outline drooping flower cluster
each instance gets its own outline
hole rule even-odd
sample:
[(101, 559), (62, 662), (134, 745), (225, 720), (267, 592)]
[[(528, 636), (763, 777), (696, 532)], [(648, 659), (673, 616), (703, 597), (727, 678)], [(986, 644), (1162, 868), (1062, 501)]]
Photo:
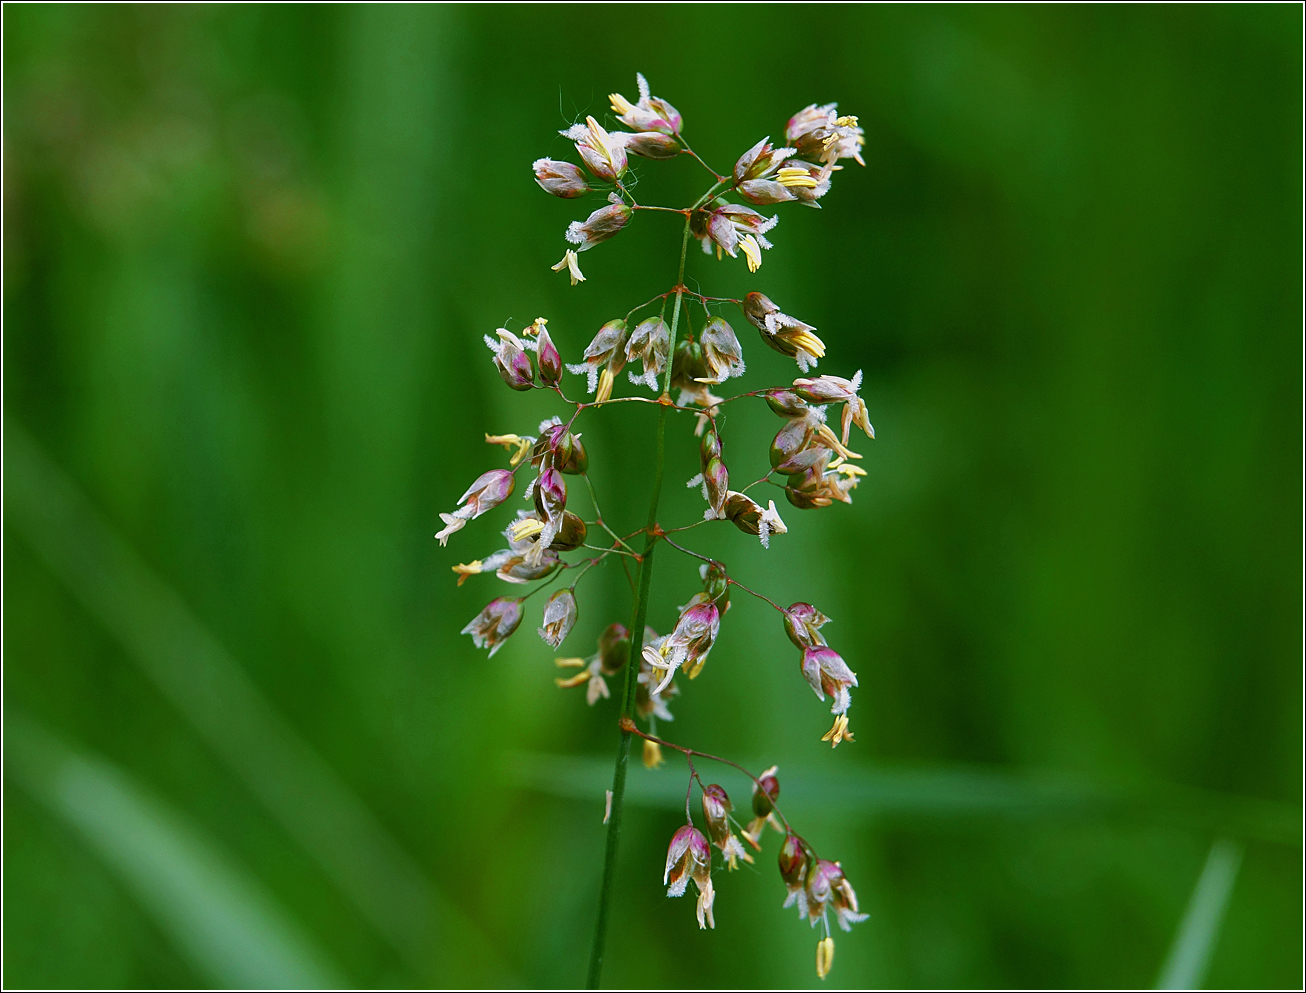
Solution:
[[(748, 492), (763, 483), (780, 487), (790, 505), (803, 511), (851, 501), (851, 492), (866, 474), (848, 443), (854, 425), (874, 438), (859, 371), (849, 379), (812, 372), (828, 351), (813, 326), (789, 315), (761, 291), (736, 299), (705, 296), (686, 287), (682, 250), (679, 277), (669, 290), (601, 324), (583, 347), (560, 348), (543, 317), (520, 329), (501, 328), (483, 338), (500, 379), (513, 391), (547, 390), (569, 408), (568, 416), (547, 418), (532, 434), (486, 434), (487, 443), (504, 448), (509, 464), (481, 474), (442, 521), (441, 546), (472, 521), (509, 500), (522, 472), (524, 505), (510, 512), (502, 533), (505, 546), (453, 568), (459, 583), (488, 573), (515, 587), (533, 584), (522, 596), (495, 597), (462, 631), (493, 657), (522, 624), (527, 600), (547, 590), (536, 631), (550, 649), (558, 650), (581, 623), (577, 583), (594, 568), (619, 562), (638, 598), (632, 627), (609, 619), (589, 657), (557, 656), (558, 688), (584, 688), (588, 705), (615, 698), (624, 732), (643, 738), (643, 764), (652, 770), (665, 762), (664, 747), (684, 753), (701, 792), (704, 831), (695, 828), (686, 797), (686, 822), (671, 841), (663, 871), (669, 897), (683, 896), (693, 882), (699, 927), (714, 928), (713, 848), (730, 871), (753, 859), (768, 824), (785, 837), (778, 859), (788, 898), (812, 924), (826, 922), (817, 953), (817, 973), (824, 978), (834, 957), (826, 911), (845, 929), (865, 917), (839, 864), (818, 858), (781, 815), (776, 766), (753, 780), (750, 823), (739, 825), (724, 787), (699, 780), (693, 757), (716, 758), (658, 737), (659, 723), (673, 721), (670, 704), (705, 668), (736, 585), (781, 612), (786, 634), (800, 652), (799, 674), (821, 700), (831, 697), (835, 724), (822, 738), (833, 745), (852, 740), (847, 715), (857, 676), (820, 633), (828, 618), (808, 603), (782, 608), (734, 579), (725, 564), (680, 546), (678, 532), (724, 520), (769, 548), (772, 537), (789, 532), (772, 499)], [(568, 202), (593, 195), (606, 199), (565, 227), (566, 250), (554, 268), (581, 284), (580, 254), (617, 236), (645, 209), (681, 215), (684, 245), (694, 236), (707, 255), (744, 259), (750, 274), (758, 271), (779, 218), (757, 210), (794, 202), (819, 209), (843, 160), (862, 161), (864, 136), (856, 118), (838, 115), (834, 104), (808, 106), (788, 120), (782, 145), (765, 136), (742, 154), (727, 175), (710, 170), (685, 139), (682, 115), (638, 76), (638, 100), (611, 94), (612, 123), (591, 116), (559, 132), (573, 147), (580, 164), (544, 156), (531, 164), (535, 180), (543, 190)], [(686, 415), (699, 442), (698, 471), (687, 483), (704, 497), (702, 520), (667, 530), (656, 523), (623, 536), (604, 519), (589, 474), (589, 454), (575, 425), (582, 415), (616, 400), (645, 402)], [(770, 444), (768, 472), (747, 486), (733, 481), (719, 419), (724, 404), (760, 397), (784, 423)], [(662, 541), (701, 560), (702, 590), (693, 591), (661, 635), (645, 622), (653, 546)], [(685, 208), (649, 207), (631, 195), (636, 160), (668, 160), (689, 156), (707, 168), (716, 182)], [(802, 376), (791, 383), (724, 398), (711, 391), (746, 373), (744, 346), (720, 308), (735, 305), (768, 348), (794, 360)], [(564, 391), (564, 372), (583, 377), (587, 400), (572, 400)], [(761, 453), (729, 449), (729, 460), (761, 463)], [(635, 394), (614, 397), (624, 369)], [(839, 408), (839, 431), (827, 424), (827, 409)], [(701, 307), (701, 320), (689, 317), (689, 306)]]

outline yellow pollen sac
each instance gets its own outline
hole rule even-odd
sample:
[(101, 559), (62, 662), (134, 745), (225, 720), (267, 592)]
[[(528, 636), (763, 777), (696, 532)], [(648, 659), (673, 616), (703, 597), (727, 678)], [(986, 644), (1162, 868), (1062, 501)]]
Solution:
[(793, 167), (787, 167), (779, 170), (777, 174), (777, 179), (779, 183), (787, 188), (815, 188), (819, 182), (805, 169)]
[[(829, 427), (825, 424), (821, 424), (817, 430), (818, 436), (830, 447), (840, 455), (841, 459), (861, 459), (862, 455), (847, 448)], [(838, 468), (833, 462), (829, 468)]]
[(526, 518), (516, 522), (509, 528), (509, 536), (512, 541), (519, 541), (539, 534), (544, 528), (543, 522), (532, 518)]
[(600, 373), (595, 402), (600, 403), (605, 402), (611, 398), (615, 378), (611, 370), (605, 367)]
[(555, 677), (555, 684), (560, 688), (571, 688), (580, 685), (589, 679), (591, 675), (588, 669), (583, 669), (574, 676), (567, 678)]
[(845, 463), (838, 466), (838, 471), (844, 475), (853, 478), (866, 476), (868, 472), (860, 467), (852, 464)]
[(792, 343), (818, 358), (824, 357), (826, 352), (825, 344), (820, 338), (808, 331), (799, 331), (787, 336)]
[(485, 434), (486, 443), (500, 445), (511, 451), (515, 446), (516, 450), (512, 455), (509, 464), (511, 468), (517, 466), (523, 459), (532, 446), (532, 442), (515, 434), (499, 435)]
[(816, 955), (816, 967), (818, 978), (823, 979), (827, 976), (832, 966), (834, 955), (834, 942), (832, 937), (826, 937), (818, 943)]
[(451, 570), (458, 574), (457, 585), (461, 586), (469, 576), (479, 574), (483, 571), (483, 564), (481, 560), (475, 560), (471, 563), (455, 565)]
[(843, 116), (836, 119), (835, 124), (841, 127), (856, 127), (858, 124), (858, 117), (854, 116)]
[(585, 666), (585, 661), (581, 658), (572, 657), (570, 658), (555, 658), (555, 665), (560, 668), (579, 668)]
[(750, 272), (756, 272), (762, 263), (760, 246), (752, 235), (746, 235), (739, 239), (739, 246), (744, 252), (748, 266)]
[(819, 740), (831, 742), (832, 748), (836, 747), (841, 741), (846, 740), (852, 742), (856, 740), (848, 727), (848, 719), (845, 713), (836, 717), (832, 728)]
[(614, 114), (621, 116), (633, 109), (633, 106), (622, 94), (609, 94), (610, 105)]
[(645, 739), (643, 743), (643, 748), (642, 761), (646, 768), (653, 769), (663, 764), (664, 760), (660, 745), (656, 742)]

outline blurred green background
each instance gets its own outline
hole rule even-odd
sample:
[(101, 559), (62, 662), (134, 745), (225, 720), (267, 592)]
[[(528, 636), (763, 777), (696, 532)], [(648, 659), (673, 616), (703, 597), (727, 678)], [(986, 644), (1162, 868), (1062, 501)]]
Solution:
[[(471, 479), (504, 458), (481, 434), (530, 430), (558, 405), (501, 386), (480, 335), (542, 315), (572, 361), (600, 323), (674, 281), (676, 222), (649, 214), (582, 259), (588, 282), (574, 289), (553, 271), (565, 225), (594, 207), (541, 194), (528, 169), (537, 156), (575, 157), (556, 131), (634, 87), (636, 69), (681, 110), (693, 146), (719, 170), (809, 102), (837, 100), (865, 126), (867, 167), (843, 171), (820, 211), (785, 208), (760, 273), (691, 253), (688, 276), (719, 296), (760, 289), (821, 331), (834, 375), (863, 370), (875, 430), (854, 506), (783, 514), (792, 529), (766, 553), (732, 529), (693, 531), (695, 544), (778, 601), (812, 600), (834, 618), (830, 638), (859, 674), (851, 743), (833, 753), (817, 739), (828, 725), (770, 608), (739, 594), (706, 671), (680, 698), (669, 736), (759, 767), (779, 763), (789, 817), (824, 856), (841, 859), (871, 919), (840, 939), (830, 986), (1136, 987), (1162, 984), (1301, 986), (1301, 15), (1298, 6), (1130, 7), (560, 6), (4, 6), (5, 986), (571, 986), (582, 980), (594, 916), (616, 708), (554, 689), (552, 656), (527, 623), (492, 661), (457, 632), (504, 585), (484, 576), (455, 588), (450, 566), (496, 549), (506, 506), (439, 547), (431, 536)], [(758, 867), (717, 879), (717, 931), (698, 932), (690, 901), (666, 901), (660, 875), (685, 776), (676, 759), (654, 773), (634, 767), (605, 981), (612, 986), (811, 986), (816, 934), (783, 910), (772, 835)], [(582, 423), (606, 514), (626, 531), (644, 523), (653, 410), (631, 403)], [(610, 565), (581, 584), (581, 620), (563, 651), (587, 655), (603, 625), (629, 616), (627, 581)], [(675, 525), (698, 517), (693, 437), (673, 418), (662, 520)], [(724, 427), (733, 470), (759, 476), (776, 418), (739, 405)], [(649, 621), (664, 632), (695, 586), (694, 562), (669, 550), (660, 555)], [(685, 203), (706, 175), (691, 162), (636, 163), (644, 201)], [(747, 389), (783, 382), (795, 371), (731, 314), (748, 356)], [(746, 805), (746, 781), (726, 769), (713, 775)]]

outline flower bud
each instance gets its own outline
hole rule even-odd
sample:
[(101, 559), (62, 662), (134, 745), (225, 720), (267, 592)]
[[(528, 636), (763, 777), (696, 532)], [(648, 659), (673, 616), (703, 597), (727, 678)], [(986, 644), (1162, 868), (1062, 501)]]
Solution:
[(713, 457), (703, 471), (703, 482), (706, 489), (708, 502), (717, 518), (725, 517), (725, 506), (729, 493), (729, 475), (725, 464), (721, 458)]
[(523, 598), (500, 597), (493, 600), (463, 629), (461, 633), (470, 635), (476, 647), (489, 649), (489, 657), (493, 656), (506, 640), (519, 626), (522, 616)]
[(723, 615), (728, 609), (729, 605), (729, 586), (728, 575), (724, 567), (716, 561), (711, 561), (700, 566), (700, 576), (703, 581), (705, 592), (716, 605)]
[(699, 336), (708, 373), (703, 379), (708, 382), (717, 383), (742, 375), (745, 370), (741, 346), (731, 326), (723, 318), (715, 317), (709, 320), (703, 328)]
[(702, 346), (699, 342), (682, 339), (677, 345), (673, 359), (671, 385), (679, 389), (690, 390), (697, 389), (701, 383), (710, 378)]
[(813, 647), (825, 646), (826, 642), (818, 629), (830, 620), (811, 604), (799, 602), (792, 605), (783, 612), (785, 633), (800, 651)]
[(725, 517), (733, 522), (740, 531), (759, 537), (764, 547), (769, 547), (769, 536), (773, 533), (787, 533), (787, 528), (778, 515), (773, 500), (769, 501), (768, 507), (764, 509), (745, 494), (732, 490), (728, 495), (724, 507)]
[(705, 467), (712, 458), (719, 458), (722, 454), (722, 445), (717, 430), (709, 427), (705, 432), (700, 443), (700, 450), (701, 464)]
[(571, 589), (563, 589), (553, 594), (546, 603), (543, 613), (542, 625), (538, 631), (539, 635), (550, 647), (557, 648), (570, 632), (577, 620), (578, 612), (574, 595)]
[(560, 381), (563, 367), (560, 354), (551, 339), (546, 328), (541, 328), (538, 336), (537, 355), (537, 363), (542, 381), (550, 385), (555, 385)]
[(579, 167), (568, 162), (542, 158), (535, 161), (532, 166), (537, 182), (546, 192), (565, 199), (573, 199), (584, 195), (590, 190)]
[(792, 455), (783, 462), (775, 467), (775, 471), (782, 474), (792, 476), (806, 473), (810, 470), (815, 472), (819, 475), (823, 474), (830, 461), (833, 453), (828, 449), (818, 445), (813, 445)]
[(631, 644), (630, 636), (625, 626), (619, 623), (612, 623), (598, 638), (598, 654), (601, 665), (601, 671), (606, 675), (614, 675), (622, 671), (628, 662)]
[(536, 510), (542, 520), (548, 521), (560, 516), (566, 505), (567, 495), (567, 486), (561, 475), (555, 468), (547, 467), (538, 476), (533, 496)]
[(770, 815), (774, 809), (774, 801), (778, 799), (780, 792), (780, 785), (777, 777), (778, 767), (773, 766), (762, 774), (754, 785), (752, 795), (752, 806), (755, 816), (764, 818)]
[(626, 358), (632, 362), (641, 358), (643, 365), (643, 373), (640, 377), (631, 372), (630, 377), (633, 382), (642, 383), (656, 391), (658, 387), (657, 380), (665, 367), (670, 350), (670, 336), (668, 327), (662, 317), (658, 316), (641, 322), (632, 331), (626, 347)]
[(755, 179), (745, 181), (739, 184), (738, 189), (739, 194), (753, 204), (767, 206), (785, 202), (797, 200), (798, 195), (781, 183), (771, 179)]
[(568, 227), (564, 236), (568, 242), (579, 246), (578, 251), (582, 252), (614, 236), (628, 223), (633, 214), (632, 208), (624, 204), (611, 204), (592, 212), (584, 222), (574, 221)]
[(768, 297), (758, 292), (750, 292), (745, 298), (742, 306), (746, 315), (759, 331), (764, 342), (774, 350), (796, 359), (800, 369), (804, 372), (816, 365), (818, 359), (825, 355), (825, 344), (814, 334), (815, 328), (784, 314)]
[(548, 546), (550, 551), (570, 551), (581, 546), (585, 540), (587, 532), (587, 528), (584, 521), (578, 516), (568, 511), (563, 513), (560, 527)]
[(805, 401), (792, 391), (780, 390), (772, 390), (765, 394), (767, 405), (778, 415), (790, 418), (799, 418), (804, 417), (809, 413), (810, 409)]
[(788, 833), (781, 847), (778, 857), (779, 870), (783, 881), (792, 894), (795, 888), (801, 889), (805, 882), (814, 855), (805, 841), (800, 837), (792, 833)]
[(788, 502), (797, 509), (808, 510), (830, 506), (832, 502), (831, 498), (816, 492), (806, 492), (791, 485), (787, 485), (784, 491)]
[(673, 137), (658, 132), (648, 131), (633, 133), (618, 132), (610, 134), (613, 140), (621, 143), (628, 152), (653, 160), (664, 160), (676, 158), (683, 151)]
[(809, 421), (802, 418), (790, 418), (776, 434), (771, 444), (769, 455), (772, 467), (777, 468), (786, 463), (805, 449), (812, 438), (813, 429)]
[(702, 805), (709, 836), (713, 845), (719, 849), (727, 860), (728, 868), (732, 870), (738, 867), (739, 858), (751, 863), (753, 859), (745, 850), (731, 829), (729, 818), (732, 805), (725, 790), (720, 785), (712, 784), (703, 788)]
[(514, 555), (506, 559), (498, 568), (496, 573), (499, 578), (507, 582), (519, 584), (536, 581), (545, 578), (556, 570), (562, 564), (556, 554), (548, 553), (535, 562), (528, 562), (523, 555)]

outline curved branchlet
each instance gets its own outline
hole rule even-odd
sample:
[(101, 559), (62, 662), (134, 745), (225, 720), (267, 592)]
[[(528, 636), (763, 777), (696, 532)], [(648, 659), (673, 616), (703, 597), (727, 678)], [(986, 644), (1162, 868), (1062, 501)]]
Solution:
[[(813, 372), (830, 355), (817, 330), (756, 289), (740, 299), (706, 295), (685, 285), (690, 240), (715, 259), (741, 259), (751, 274), (759, 273), (786, 204), (819, 209), (845, 159), (863, 165), (864, 134), (855, 117), (838, 115), (835, 104), (809, 105), (787, 120), (782, 139), (765, 136), (741, 155), (728, 173), (719, 173), (691, 148), (680, 112), (637, 75), (637, 100), (613, 93), (610, 121), (591, 116), (559, 132), (573, 143), (578, 163), (541, 157), (530, 166), (539, 187), (562, 200), (602, 199), (565, 227), (563, 258), (552, 266), (576, 286), (585, 281), (580, 256), (631, 228), (674, 214), (683, 229), (675, 282), (666, 290), (603, 323), (579, 355), (569, 362), (542, 316), (522, 330), (499, 328), (483, 337), (499, 376), (512, 391), (551, 390), (564, 409), (529, 432), (486, 435), (486, 443), (503, 448), (508, 465), (483, 472), (442, 519), (441, 544), (516, 494), (523, 500), (501, 532), (500, 547), (453, 568), (459, 584), (485, 573), (526, 590), (493, 599), (463, 630), (492, 657), (520, 627), (530, 598), (549, 589), (535, 630), (550, 649), (559, 650), (583, 620), (580, 580), (611, 560), (619, 562), (634, 595), (629, 625), (605, 617), (592, 655), (555, 657), (560, 689), (584, 688), (586, 704), (617, 707), (620, 745), (605, 817), (608, 834), (589, 984), (597, 987), (603, 961), (631, 740), (641, 738), (645, 766), (660, 766), (664, 747), (684, 754), (689, 766), (685, 825), (672, 838), (663, 875), (670, 897), (682, 896), (693, 882), (699, 927), (715, 927), (714, 848), (730, 870), (760, 851), (767, 824), (784, 836), (777, 858), (788, 905), (823, 932), (815, 960), (822, 979), (834, 960), (829, 915), (845, 930), (865, 917), (839, 862), (822, 860), (781, 814), (776, 766), (756, 777), (735, 763), (659, 737), (676, 697), (701, 675), (719, 637), (731, 637), (726, 619), (732, 587), (764, 601), (780, 615), (778, 626), (800, 654), (795, 687), (805, 682), (820, 700), (831, 699), (834, 722), (821, 738), (834, 746), (855, 740), (847, 719), (858, 677), (821, 632), (829, 618), (809, 603), (782, 606), (732, 575), (725, 563), (694, 551), (671, 536), (723, 521), (766, 546), (789, 530), (772, 497), (764, 504), (748, 492), (765, 483), (779, 488), (790, 507), (803, 511), (849, 502), (865, 471), (851, 446), (853, 427), (874, 439), (859, 370), (849, 378)], [(592, 484), (582, 421), (612, 403), (654, 404), (655, 477), (645, 527), (623, 534), (611, 527)], [(685, 483), (704, 497), (702, 519), (669, 528), (658, 522), (665, 431), (671, 414), (699, 439), (700, 471)], [(648, 624), (654, 553), (661, 542), (700, 560), (701, 588), (690, 592), (664, 635)], [(761, 399), (781, 421), (761, 476), (741, 486), (730, 470), (736, 461), (753, 477), (764, 455), (734, 450), (720, 431), (720, 408), (744, 398)], [(632, 191), (637, 167), (686, 157), (710, 173), (711, 185), (688, 206), (637, 203)], [(763, 345), (794, 360), (800, 376), (789, 382), (719, 397), (714, 391), (746, 373), (745, 348), (736, 329), (752, 327)], [(703, 783), (693, 759), (723, 762), (747, 774), (753, 784), (750, 821), (740, 825), (724, 787)], [(694, 823), (692, 796), (698, 786), (705, 834)], [(563, 377), (583, 376), (583, 400)]]

